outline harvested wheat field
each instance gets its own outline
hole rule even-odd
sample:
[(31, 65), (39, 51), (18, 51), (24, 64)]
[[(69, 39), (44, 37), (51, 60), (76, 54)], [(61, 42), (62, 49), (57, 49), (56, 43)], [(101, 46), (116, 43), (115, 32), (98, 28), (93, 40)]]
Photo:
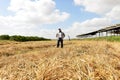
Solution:
[(120, 43), (118, 42), (97, 41), (80, 41), (74, 40), (76, 41), (65, 41), (64, 44), (64, 48), (56, 48), (56, 41), (46, 41), (26, 42), (20, 42), (4, 41), (0, 41), (0, 80), (120, 80)]

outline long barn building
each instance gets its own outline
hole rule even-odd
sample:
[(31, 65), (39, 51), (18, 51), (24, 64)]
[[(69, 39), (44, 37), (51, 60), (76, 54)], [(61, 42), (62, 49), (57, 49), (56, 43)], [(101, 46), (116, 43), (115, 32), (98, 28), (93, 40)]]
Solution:
[(83, 34), (78, 35), (75, 37), (80, 38), (89, 38), (95, 36), (93, 37), (97, 37), (110, 36), (120, 36), (120, 24), (116, 24), (116, 25), (108, 27), (95, 31)]

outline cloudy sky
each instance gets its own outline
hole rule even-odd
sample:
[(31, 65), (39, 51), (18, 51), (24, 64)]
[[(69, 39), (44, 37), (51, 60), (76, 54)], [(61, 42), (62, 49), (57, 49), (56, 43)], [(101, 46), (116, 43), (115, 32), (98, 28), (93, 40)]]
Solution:
[(38, 36), (48, 38), (54, 38), (55, 40), (55, 36), (58, 31), (58, 28), (61, 28), (65, 33), (67, 38), (68, 34), (71, 38), (75, 38), (75, 36), (84, 33), (89, 32), (103, 28), (108, 26), (111, 25), (120, 23), (120, 15), (119, 17), (120, 11), (120, 0), (0, 0), (0, 35), (5, 34), (14, 35), (33, 36)]

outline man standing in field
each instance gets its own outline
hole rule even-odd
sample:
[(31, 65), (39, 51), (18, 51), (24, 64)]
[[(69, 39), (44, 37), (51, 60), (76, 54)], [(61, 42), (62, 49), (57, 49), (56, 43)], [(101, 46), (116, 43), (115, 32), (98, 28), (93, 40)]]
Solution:
[(57, 44), (57, 49), (59, 46), (61, 42), (61, 48), (63, 48), (63, 39), (65, 36), (65, 35), (60, 28), (58, 29), (59, 31), (56, 35), (57, 39), (58, 37)]

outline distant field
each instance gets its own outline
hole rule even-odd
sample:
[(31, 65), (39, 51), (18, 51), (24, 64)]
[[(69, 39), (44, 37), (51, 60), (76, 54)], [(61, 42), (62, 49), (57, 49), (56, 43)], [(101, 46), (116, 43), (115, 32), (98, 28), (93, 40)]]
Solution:
[(0, 80), (120, 80), (120, 42), (97, 41), (82, 40), (73, 40), (71, 41), (65, 41), (64, 43), (64, 47), (63, 49), (59, 48), (56, 48), (56, 41), (40, 41), (24, 42), (4, 41), (0, 41)]

